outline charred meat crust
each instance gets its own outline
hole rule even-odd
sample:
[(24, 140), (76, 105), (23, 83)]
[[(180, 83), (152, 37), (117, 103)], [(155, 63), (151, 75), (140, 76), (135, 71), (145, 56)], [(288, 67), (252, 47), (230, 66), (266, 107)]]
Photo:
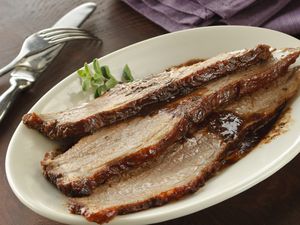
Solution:
[[(183, 136), (184, 136), (191, 124), (200, 122), (212, 111), (216, 109), (216, 105), (221, 106), (222, 104), (229, 103), (241, 97), (251, 93), (263, 87), (279, 77), (287, 71), (288, 66), (294, 62), (300, 53), (296, 52), (291, 54), (284, 60), (279, 62), (274, 66), (258, 76), (254, 76), (248, 79), (242, 79), (232, 85), (227, 86), (213, 95), (206, 96), (209, 98), (201, 98), (193, 95), (189, 100), (191, 101), (191, 109), (188, 110), (189, 112), (182, 120), (180, 127), (174, 127), (168, 136), (162, 140), (156, 145), (149, 148), (143, 149), (131, 154), (124, 158), (114, 160), (108, 164), (105, 170), (101, 170), (91, 176), (81, 180), (67, 183), (57, 181), (63, 174), (52, 173), (51, 168), (45, 161), (45, 159), (41, 162), (45, 177), (67, 196), (83, 196), (90, 195), (93, 189), (110, 177), (123, 171), (141, 164), (149, 158), (152, 158), (158, 155), (167, 147)], [(183, 104), (184, 109), (178, 110), (179, 112), (186, 111), (186, 104)]]
[(45, 121), (37, 114), (33, 112), (24, 115), (22, 120), (25, 125), (38, 131), (52, 139), (62, 139), (72, 137), (78, 137), (92, 133), (102, 127), (130, 117), (135, 115), (142, 110), (146, 106), (165, 101), (171, 98), (185, 94), (196, 87), (200, 86), (209, 81), (223, 76), (224, 75), (239, 70), (244, 69), (250, 66), (261, 62), (267, 60), (270, 56), (269, 46), (263, 45), (258, 45), (255, 49), (249, 50), (247, 53), (240, 56), (233, 57), (229, 60), (225, 60), (214, 64), (208, 67), (179, 80), (170, 83), (154, 92), (109, 111), (97, 113), (88, 117), (79, 120), (75, 122), (68, 122), (61, 124), (56, 120), (49, 121)]
[[(244, 137), (251, 132), (259, 129), (272, 121), (273, 122), (280, 114), (286, 103), (284, 103), (276, 109), (276, 111), (269, 115), (254, 115), (259, 118), (257, 122), (248, 127), (240, 134), (238, 139), (228, 145), (228, 147), (224, 151), (219, 154), (218, 158), (209, 165), (202, 171), (200, 175), (197, 175), (194, 180), (190, 181), (189, 183), (180, 187), (177, 187), (150, 198), (143, 201), (137, 202), (132, 204), (122, 205), (115, 207), (108, 208), (95, 213), (89, 213), (85, 205), (81, 205), (77, 202), (71, 199), (70, 198), (69, 205), (69, 210), (71, 213), (85, 216), (88, 221), (95, 222), (100, 224), (108, 222), (118, 215), (126, 214), (143, 210), (154, 207), (160, 206), (172, 201), (177, 200), (187, 195), (195, 192), (204, 185), (207, 180), (214, 175), (224, 167), (224, 160), (226, 158), (228, 151), (239, 150), (235, 147), (242, 142)], [(248, 152), (255, 146), (249, 146)], [(245, 120), (248, 120), (252, 118), (242, 118)], [(259, 142), (255, 142), (256, 145)], [(218, 132), (215, 134), (219, 135)]]

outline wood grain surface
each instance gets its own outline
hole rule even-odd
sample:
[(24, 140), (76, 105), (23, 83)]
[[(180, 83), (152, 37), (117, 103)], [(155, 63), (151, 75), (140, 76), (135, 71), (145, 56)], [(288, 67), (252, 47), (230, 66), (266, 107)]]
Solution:
[[(13, 194), (8, 184), (5, 173), (5, 157), (8, 144), (15, 129), (19, 123), (23, 114), (27, 112), (40, 97), (44, 95), (47, 91), (67, 75), (95, 57), (99, 57), (131, 44), (159, 35), (166, 33), (164, 30), (146, 19), (118, 0), (95, 1), (98, 5), (97, 9), (83, 27), (91, 31), (102, 39), (105, 44), (98, 46), (84, 42), (76, 42), (68, 44), (31, 90), (22, 93), (0, 127), (0, 225), (58, 225), (59, 223), (51, 221), (36, 214), (21, 203)], [(298, 156), (276, 174), (247, 191), (219, 204), (194, 214), (162, 223), (161, 225), (263, 225), (300, 225), (300, 156)], [(49, 27), (68, 11), (84, 1), (76, 0), (0, 0), (0, 68), (8, 63), (18, 52), (25, 37), (41, 29)], [(8, 87), (8, 77), (1, 77), (0, 82), (0, 94)]]

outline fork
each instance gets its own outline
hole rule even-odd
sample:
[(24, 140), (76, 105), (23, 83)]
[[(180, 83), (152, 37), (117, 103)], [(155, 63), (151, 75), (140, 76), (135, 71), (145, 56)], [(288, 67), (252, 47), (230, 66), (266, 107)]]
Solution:
[(70, 41), (81, 39), (94, 39), (101, 40), (93, 35), (82, 29), (74, 28), (48, 28), (35, 33), (26, 38), (19, 53), (16, 58), (12, 60), (9, 64), (0, 69), (0, 77), (2, 76), (14, 68), (16, 64), (20, 62), (24, 58), (28, 57), (43, 51), (52, 47), (59, 44)]

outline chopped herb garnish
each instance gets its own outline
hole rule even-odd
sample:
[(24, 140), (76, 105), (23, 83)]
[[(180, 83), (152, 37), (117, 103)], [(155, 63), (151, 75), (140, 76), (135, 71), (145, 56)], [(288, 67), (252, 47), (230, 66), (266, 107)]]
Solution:
[(105, 84), (104, 84), (100, 86), (95, 90), (94, 98), (95, 97), (96, 98), (100, 96), (106, 92), (108, 90)]
[(77, 72), (78, 74), (81, 78), (85, 78), (86, 77), (86, 73), (82, 70), (78, 70)]
[(85, 77), (82, 81), (82, 90), (85, 91), (90, 87), (90, 80)]
[(87, 78), (91, 79), (92, 76), (88, 65), (86, 62), (84, 65), (84, 70)]
[(112, 79), (107, 80), (105, 84), (108, 90), (112, 88), (118, 84), (117, 80), (114, 78), (110, 78)]
[(94, 58), (93, 63), (94, 73), (95, 71), (94, 77), (93, 75), (95, 81), (98, 83), (103, 84), (105, 80), (104, 76), (103, 75), (98, 62), (97, 59), (95, 59)]
[(128, 65), (129, 64), (126, 64), (123, 70), (122, 77), (122, 81), (125, 82), (132, 82), (134, 80), (130, 69)]
[(101, 68), (100, 70), (100, 66), (97, 59), (94, 59), (93, 62), (93, 66), (95, 74), (100, 74), (98, 75), (103, 76), (102, 73)]
[[(109, 68), (107, 65), (101, 66), (99, 64), (98, 60), (94, 59), (92, 64), (93, 66), (93, 73), (86, 62), (84, 65), (84, 68), (77, 71), (78, 74), (81, 79), (82, 87), (83, 92), (89, 90), (87, 89), (92, 89), (94, 92), (94, 97), (96, 98), (102, 95), (110, 89), (117, 85), (119, 83), (116, 79), (111, 73)], [(128, 65), (126, 64), (123, 70), (122, 77), (122, 82), (131, 82), (134, 80), (130, 69)]]
[(101, 66), (101, 70), (103, 75), (106, 79), (109, 79), (113, 77), (110, 72), (110, 70), (108, 66), (106, 64), (105, 66)]

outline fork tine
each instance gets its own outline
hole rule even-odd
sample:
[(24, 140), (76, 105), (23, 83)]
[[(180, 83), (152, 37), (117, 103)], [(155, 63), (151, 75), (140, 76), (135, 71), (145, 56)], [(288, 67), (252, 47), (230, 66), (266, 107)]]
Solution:
[(69, 41), (77, 40), (82, 39), (91, 39), (101, 41), (100, 39), (94, 36), (90, 35), (76, 35), (78, 36), (74, 36), (62, 38), (54, 40), (49, 41), (49, 43), (53, 44), (57, 44)]
[(56, 39), (62, 36), (67, 36), (65, 37), (76, 35), (80, 35), (91, 34), (86, 31), (55, 31), (57, 32), (47, 33), (49, 34), (45, 34), (39, 35), (46, 40), (49, 40)]
[(77, 36), (88, 36), (95, 37), (95, 36), (91, 34), (86, 32), (82, 33), (74, 33), (76, 32), (73, 33), (61, 34), (46, 38), (43, 38), (50, 43), (52, 43), (49, 41), (61, 40), (59, 39), (67, 38), (71, 38)]
[(67, 28), (49, 28), (36, 32), (39, 34), (46, 34), (51, 32), (60, 31), (84, 31), (83, 29), (77, 28), (71, 28), (65, 27)]

